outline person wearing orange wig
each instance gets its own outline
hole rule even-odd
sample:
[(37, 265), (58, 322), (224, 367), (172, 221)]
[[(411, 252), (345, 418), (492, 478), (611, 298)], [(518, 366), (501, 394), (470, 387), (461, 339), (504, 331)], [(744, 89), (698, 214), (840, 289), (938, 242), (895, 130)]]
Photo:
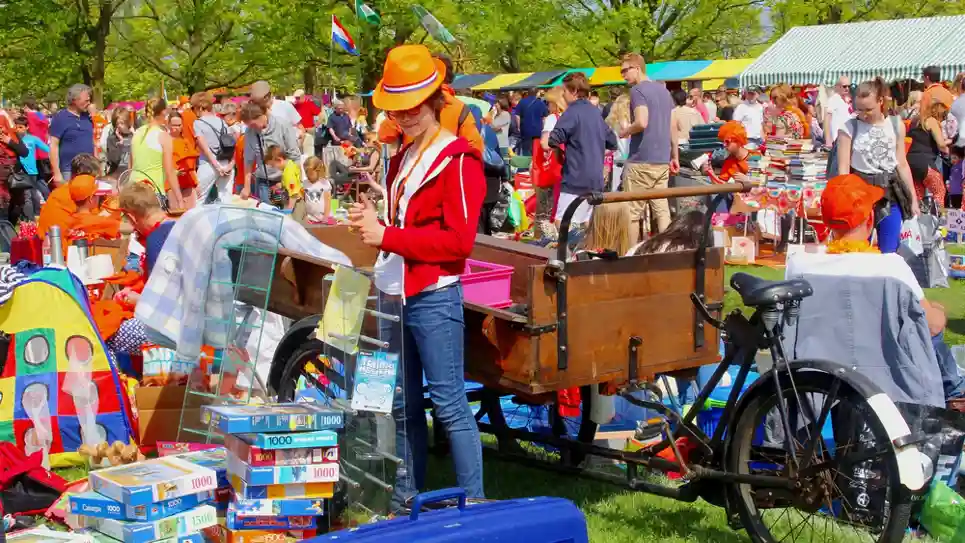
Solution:
[(718, 139), (723, 143), (728, 154), (724, 161), (719, 174), (715, 174), (709, 163), (705, 165), (704, 172), (713, 182), (721, 184), (731, 181), (749, 182), (749, 157), (753, 154), (759, 154), (746, 148), (748, 141), (746, 130), (741, 122), (732, 120), (724, 124), (718, 131)]

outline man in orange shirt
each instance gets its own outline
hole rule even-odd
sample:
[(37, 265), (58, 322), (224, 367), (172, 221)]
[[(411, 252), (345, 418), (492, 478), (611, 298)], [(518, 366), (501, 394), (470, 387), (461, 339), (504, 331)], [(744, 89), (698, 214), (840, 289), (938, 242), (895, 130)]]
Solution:
[[(447, 102), (440, 114), (440, 125), (453, 134), (466, 139), (472, 148), (481, 153), (483, 152), (483, 141), (474, 118), (467, 105), (457, 98), (454, 91), (450, 85), (453, 79), (451, 62), (444, 54), (433, 57), (438, 75), (443, 81), (441, 88)], [(409, 139), (404, 137), (398, 124), (391, 119), (387, 118), (380, 124), (378, 132), (379, 142), (387, 144), (408, 143)]]
[[(190, 99), (184, 100), (187, 97), (182, 97), (183, 103), (181, 104), (183, 108), (181, 115), (183, 125), (182, 128), (182, 136), (184, 140), (186, 154), (191, 155), (197, 154), (200, 155), (197, 145), (194, 127), (195, 121), (199, 118), (196, 111), (192, 106)], [(203, 93), (196, 93), (196, 96)]]

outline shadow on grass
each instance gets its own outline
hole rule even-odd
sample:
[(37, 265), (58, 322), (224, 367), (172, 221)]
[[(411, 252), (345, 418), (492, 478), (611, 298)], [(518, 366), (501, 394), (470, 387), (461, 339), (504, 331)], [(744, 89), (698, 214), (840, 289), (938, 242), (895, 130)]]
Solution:
[(956, 334), (965, 336), (965, 319), (948, 319), (946, 326), (947, 330), (952, 332)]
[(602, 520), (608, 523), (619, 523), (634, 531), (645, 533), (659, 534), (662, 539), (678, 538), (689, 541), (721, 543), (747, 543), (748, 539), (745, 532), (736, 532), (723, 525), (715, 526), (708, 523), (707, 512), (695, 506), (671, 509), (651, 508), (638, 509), (635, 516), (629, 516), (617, 511), (597, 512), (596, 515)]

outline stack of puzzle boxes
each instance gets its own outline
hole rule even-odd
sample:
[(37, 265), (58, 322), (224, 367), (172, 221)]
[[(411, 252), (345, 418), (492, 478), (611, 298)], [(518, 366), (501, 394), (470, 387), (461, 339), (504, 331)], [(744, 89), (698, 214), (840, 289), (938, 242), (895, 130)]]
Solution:
[(223, 435), (227, 455), (227, 479), (233, 493), (223, 527), (205, 532), (213, 539), (225, 543), (268, 543), (312, 537), (323, 525), (327, 499), (332, 497), (339, 477), (338, 430), (343, 427), (344, 419), (341, 411), (307, 403), (219, 406), (204, 406), (201, 419)]
[(171, 542), (183, 543), (204, 542), (200, 531), (218, 525), (217, 508), (210, 504), (215, 501), (215, 492), (218, 487), (218, 473), (212, 469), (177, 456), (172, 456), (92, 471), (88, 477), (92, 491), (70, 496), (70, 510), (75, 519), (73, 524), (125, 543)]

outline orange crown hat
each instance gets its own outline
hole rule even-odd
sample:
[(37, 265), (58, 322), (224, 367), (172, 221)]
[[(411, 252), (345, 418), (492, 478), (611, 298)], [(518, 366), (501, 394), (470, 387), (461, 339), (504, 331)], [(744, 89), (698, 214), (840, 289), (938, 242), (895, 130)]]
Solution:
[(387, 111), (404, 111), (417, 107), (428, 99), (440, 86), (443, 80), (443, 74), (440, 74), (435, 61), (426, 47), (422, 45), (402, 45), (390, 50), (384, 65), (383, 76), (373, 93), (373, 103), (377, 108)]
[(96, 179), (90, 175), (79, 175), (69, 180), (69, 191), (71, 199), (76, 202), (81, 202), (91, 197), (96, 193), (98, 186)]
[(732, 142), (742, 146), (747, 145), (748, 142), (746, 130), (741, 122), (732, 120), (725, 123), (718, 131), (718, 139), (725, 144)]
[(821, 196), (821, 204), (823, 219), (826, 225), (834, 230), (848, 231), (858, 227), (869, 220), (873, 215), (875, 204), (883, 198), (885, 193), (883, 188), (871, 185), (855, 174), (839, 175), (829, 180)]

